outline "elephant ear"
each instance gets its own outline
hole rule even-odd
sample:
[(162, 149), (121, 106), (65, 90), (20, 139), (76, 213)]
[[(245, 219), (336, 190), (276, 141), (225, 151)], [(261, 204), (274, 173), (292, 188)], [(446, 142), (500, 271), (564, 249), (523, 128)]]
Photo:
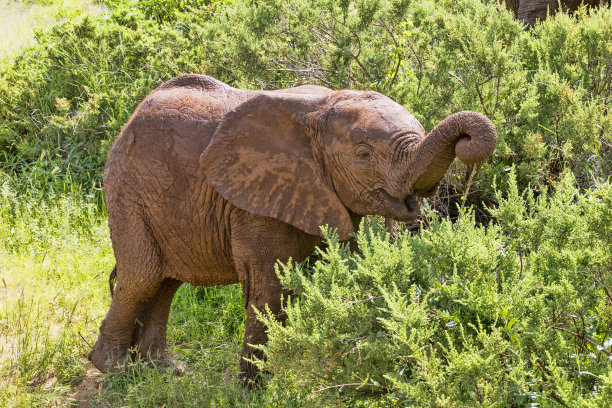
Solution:
[(315, 153), (315, 134), (306, 123), (308, 114), (316, 114), (327, 98), (323, 95), (301, 95), (277, 93), (262, 93), (252, 97), (227, 114), (217, 128), (209, 145), (200, 158), (200, 162), (207, 179), (222, 196), (232, 204), (249, 212), (278, 219), (313, 235), (321, 235), (319, 226), (327, 224), (338, 231), (341, 240), (345, 240), (354, 229), (348, 212), (332, 188)]

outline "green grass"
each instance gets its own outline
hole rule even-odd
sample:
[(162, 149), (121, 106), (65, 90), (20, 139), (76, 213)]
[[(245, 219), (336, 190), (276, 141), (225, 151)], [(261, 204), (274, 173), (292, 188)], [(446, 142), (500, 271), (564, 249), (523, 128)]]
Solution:
[(168, 336), (172, 352), (188, 366), (189, 374), (180, 377), (136, 361), (129, 373), (115, 373), (104, 375), (100, 386), (81, 391), (83, 380), (93, 371), (86, 357), (97, 337), (99, 325), (110, 304), (107, 279), (114, 262), (104, 210), (100, 210), (100, 192), (72, 185), (66, 181), (54, 180), (42, 185), (44, 192), (36, 184), (37, 178), (15, 181), (4, 173), (0, 174), (0, 406), (14, 407), (47, 406), (67, 406), (74, 402), (75, 392), (86, 391), (88, 402), (84, 405), (103, 406), (248, 406), (274, 400), (276, 392), (264, 391), (250, 393), (239, 385), (237, 375), (245, 318), (241, 291), (239, 285), (205, 288), (181, 287), (175, 297), (170, 318)]
[[(294, 344), (276, 355), (277, 374), (260, 391), (246, 391), (236, 379), (245, 318), (239, 285), (198, 289), (184, 284), (175, 297), (167, 332), (171, 349), (190, 371), (181, 378), (136, 360), (129, 371), (97, 376), (86, 358), (110, 301), (107, 278), (114, 262), (106, 221), (100, 175), (109, 146), (139, 101), (160, 82), (182, 72), (204, 72), (239, 87), (288, 86), (316, 80), (278, 67), (284, 60), (320, 64), (323, 83), (335, 86), (380, 89), (401, 102), (429, 127), (447, 113), (462, 109), (490, 110), (501, 137), (495, 156), (479, 170), (480, 183), (471, 190), (488, 198), (496, 190), (508, 193), (508, 170), (514, 164), (521, 188), (530, 185), (537, 199), (556, 189), (568, 169), (574, 173), (581, 189), (556, 209), (545, 207), (538, 222), (521, 212), (530, 199), (516, 195), (515, 209), (490, 221), (511, 229), (491, 242), (472, 225), (443, 221), (437, 233), (423, 232), (410, 243), (423, 252), (415, 269), (427, 281), (433, 269), (464, 268), (462, 243), (489, 248), (506, 270), (544, 279), (545, 285), (511, 285), (518, 293), (524, 286), (547, 292), (550, 296), (525, 297), (525, 307), (484, 308), (478, 319), (497, 309), (501, 318), (519, 316), (502, 334), (515, 346), (519, 330), (532, 340), (521, 347), (543, 344), (541, 349), (566, 359), (557, 363), (542, 355), (522, 356), (530, 380), (520, 386), (564, 401), (611, 399), (612, 372), (598, 349), (586, 340), (610, 347), (612, 304), (608, 292), (612, 286), (609, 269), (610, 193), (581, 197), (582, 192), (610, 176), (610, 72), (604, 68), (611, 54), (609, 8), (575, 18), (560, 14), (537, 27), (535, 34), (524, 32), (510, 16), (496, 11), (494, 3), (474, 0), (411, 3), (388, 32), (379, 24), (361, 24), (369, 18), (350, 3), (323, 11), (313, 2), (218, 2), (197, 12), (180, 12), (186, 4), (202, 6), (207, 0), (105, 2), (112, 10), (106, 15), (85, 19), (79, 17), (105, 9), (94, 1), (50, 0), (15, 2), (0, 0), (0, 159), (0, 407), (67, 406), (84, 396), (86, 406), (214, 406), (312, 406), (317, 399), (327, 406), (387, 406), (398, 401), (402, 393), (378, 394), (371, 398), (350, 397), (351, 388), (321, 382), (318, 376), (327, 356), (309, 366)], [(430, 298), (450, 302), (436, 318), (456, 331), (466, 317), (447, 312), (461, 304), (464, 288), (458, 285), (432, 286)], [(562, 329), (531, 328), (517, 313), (534, 311), (533, 302), (553, 302), (552, 321)], [(343, 40), (337, 43), (320, 38), (299, 42), (321, 27)], [(550, 234), (541, 256), (536, 254), (541, 234), (530, 235), (536, 224)], [(416, 386), (398, 373), (396, 386), (408, 393)], [(478, 301), (483, 293), (499, 297), (494, 284), (473, 293)], [(405, 45), (396, 49), (380, 46), (380, 40), (392, 44), (391, 36)], [(465, 287), (488, 282), (489, 274), (478, 282), (468, 273)], [(357, 43), (366, 73), (352, 57)], [(571, 289), (589, 276), (595, 279), (572, 294)], [(389, 9), (383, 7), (376, 16), (390, 23)], [(326, 349), (317, 338), (311, 349), (322, 354)], [(373, 384), (374, 367), (361, 377)], [(576, 212), (576, 200), (593, 209)], [(297, 329), (293, 334), (302, 341), (309, 338)], [(582, 312), (586, 322), (569, 322)], [(342, 303), (342, 299), (327, 295), (323, 300)], [(452, 381), (443, 380), (436, 385), (453, 387)], [(470, 351), (475, 355), (488, 349), (481, 346)], [(388, 253), (387, 243), (380, 241), (380, 251)], [(444, 393), (426, 391), (421, 398)], [(348, 16), (348, 26), (335, 24)], [(341, 366), (352, 376), (352, 366)], [(356, 305), (371, 306), (358, 298)], [(581, 223), (588, 221), (588, 235)], [(435, 254), (428, 247), (440, 245)]]
[(95, 330), (108, 304), (104, 281), (113, 262), (109, 238), (104, 216), (93, 203), (93, 195), (80, 198), (68, 192), (48, 191), (47, 199), (41, 199), (33, 190), (23, 193), (18, 193), (13, 182), (4, 175), (0, 175), (0, 233), (2, 240), (0, 247), (1, 304), (0, 313), (0, 345), (3, 358), (0, 367), (1, 382), (0, 405), (15, 406), (30, 406), (36, 402), (64, 400), (71, 387), (83, 376), (88, 363), (85, 358), (88, 348), (85, 339), (90, 343), (95, 335)]
[(106, 8), (91, 0), (82, 1), (74, 0), (24, 1), (0, 0), (0, 58), (15, 56), (26, 47), (36, 44), (35, 37), (37, 32), (44, 31), (52, 27), (59, 22), (74, 19), (78, 16), (103, 12)]

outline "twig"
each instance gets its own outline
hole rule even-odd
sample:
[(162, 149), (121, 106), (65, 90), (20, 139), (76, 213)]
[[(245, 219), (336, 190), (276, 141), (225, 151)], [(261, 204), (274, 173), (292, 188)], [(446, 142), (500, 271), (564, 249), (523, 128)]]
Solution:
[(379, 21), (380, 25), (384, 28), (391, 37), (392, 41), (394, 42), (397, 59), (397, 62), (393, 76), (387, 85), (388, 89), (395, 82), (399, 69), (401, 65), (401, 61), (400, 48), (396, 38), (383, 19), (379, 19)]
[(313, 370), (308, 370), (309, 373), (314, 376), (322, 380), (328, 381), (330, 382), (334, 382), (335, 380), (328, 375), (329, 376), (325, 377), (312, 371)]
[(356, 55), (353, 55), (353, 59), (356, 61), (359, 66), (367, 76), (368, 78), (373, 79), (372, 75), (371, 75), (367, 69), (361, 62), (359, 58), (361, 51), (361, 43), (359, 38), (357, 34), (356, 34), (351, 30), (349, 30), (350, 34), (354, 36), (357, 40), (358, 50)]
[[(346, 304), (350, 305), (354, 304), (359, 303), (371, 302), (377, 299), (380, 299), (385, 297), (383, 296), (370, 296), (366, 299), (363, 299), (346, 302)], [(400, 293), (400, 295), (405, 295), (408, 293)]]
[(335, 388), (339, 388), (339, 392), (343, 388), (347, 386), (357, 386), (358, 389), (362, 387), (367, 385), (368, 386), (377, 387), (373, 384), (355, 383), (348, 383), (346, 384), (342, 384), (331, 386), (326, 387), (313, 391), (316, 392), (321, 392), (326, 390)]
[(612, 357), (612, 352), (610, 352), (603, 348), (604, 347), (595, 343), (595, 342), (584, 336), (581, 336), (576, 333), (561, 327), (557, 326), (552, 326), (552, 328), (561, 331), (565, 332), (574, 336), (577, 338), (581, 338), (582, 339), (590, 344), (595, 347), (595, 349), (602, 352), (607, 355), (607, 356)]
[(522, 249), (523, 251), (522, 244), (521, 246), (522, 239), (519, 239), (518, 250), (519, 250), (519, 254), (520, 268), (519, 279), (523, 278), (522, 277), (523, 269), (523, 254)]
[(448, 71), (448, 73), (451, 77), (455, 79), (461, 84), (465, 86), (465, 84), (463, 80), (459, 77), (453, 73), (451, 72), (453, 71)]
[(499, 106), (499, 96), (500, 84), (501, 76), (498, 76), (497, 80), (496, 89), (496, 101), (493, 112), (491, 113), (494, 113), (498, 110)]
[(85, 343), (86, 344), (91, 348), (93, 348), (93, 346), (88, 343), (88, 342), (81, 333), (79, 330), (78, 333), (81, 338)]
[[(357, 40), (357, 44), (358, 48), (357, 53), (355, 54), (351, 52), (353, 58), (359, 66), (369, 79), (373, 79), (373, 77), (367, 69), (362, 63), (359, 58), (361, 51), (361, 42), (359, 36), (350, 28), (346, 24), (346, 22), (341, 22), (335, 19), (333, 20), (342, 25), (348, 32), (352, 36)], [(339, 42), (333, 37), (335, 41), (336, 40), (336, 44), (339, 44)]]
[(609, 300), (610, 305), (612, 306), (612, 295), (608, 289), (608, 288), (604, 286), (603, 289), (607, 296)]
[(471, 186), (473, 181), (474, 175), (475, 175), (477, 166), (473, 164), (467, 166), (466, 173), (468, 175), (465, 187), (465, 191), (462, 196), (463, 198), (463, 202), (461, 207), (463, 211), (463, 209), (465, 206), (469, 192)]
[[(482, 94), (480, 90), (479, 85), (478, 83), (475, 83), (475, 87), (485, 114), (487, 116), (491, 116), (488, 111), (487, 107)], [(487, 82), (486, 80), (485, 82), (481, 83), (481, 85)]]

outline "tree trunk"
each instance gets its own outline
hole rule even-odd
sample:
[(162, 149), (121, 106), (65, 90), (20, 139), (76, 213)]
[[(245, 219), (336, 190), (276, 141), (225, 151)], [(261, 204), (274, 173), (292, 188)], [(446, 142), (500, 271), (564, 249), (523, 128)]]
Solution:
[[(537, 20), (544, 21), (548, 15), (554, 15), (558, 10), (558, 0), (505, 0), (506, 6), (511, 12), (515, 6), (515, 16), (521, 21), (529, 26), (533, 26)], [(574, 12), (581, 6), (594, 7), (610, 5), (610, 0), (565, 0), (561, 2), (561, 9), (566, 12)]]
[(533, 26), (538, 21), (544, 21), (548, 14), (554, 15), (557, 9), (557, 1), (551, 0), (520, 0), (518, 11), (518, 19), (529, 26)]

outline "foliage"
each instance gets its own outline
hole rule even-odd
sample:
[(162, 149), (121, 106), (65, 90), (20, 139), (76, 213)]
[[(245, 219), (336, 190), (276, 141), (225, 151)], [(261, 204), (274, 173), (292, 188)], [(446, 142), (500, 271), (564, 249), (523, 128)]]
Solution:
[[(404, 0), (342, 1), (304, 0), (296, 3), (267, 0), (232, 3), (199, 1), (189, 2), (132, 1), (123, 4), (108, 2), (110, 13), (65, 23), (37, 36), (38, 44), (15, 59), (3, 61), (0, 71), (0, 152), (29, 166), (45, 150), (56, 159), (61, 175), (69, 169), (78, 181), (98, 180), (110, 145), (138, 102), (162, 81), (187, 71), (208, 74), (234, 85), (249, 88), (286, 87), (308, 82), (339, 88), (375, 89), (390, 96), (410, 110), (429, 129), (452, 112), (469, 109), (482, 112), (493, 120), (501, 137), (493, 158), (478, 169), (467, 201), (480, 207), (480, 201), (494, 202), (493, 187), (504, 189), (508, 169), (515, 164), (520, 189), (554, 187), (565, 168), (573, 171), (582, 189), (611, 175), (612, 117), (609, 113), (612, 75), (612, 10), (605, 7), (587, 14), (586, 10), (571, 16), (561, 13), (526, 32), (497, 1), (479, 0), (409, 2)], [(442, 199), (434, 205), (450, 213), (469, 184), (457, 165), (442, 185)], [(19, 172), (19, 167), (3, 166), (7, 172)]]
[(580, 196), (573, 177), (567, 172), (552, 197), (534, 196), (531, 190), (519, 195), (513, 171), (507, 196), (498, 195), (499, 205), (490, 210), (496, 221), (485, 227), (476, 225), (473, 211), (463, 211), (455, 224), (430, 213), (418, 235), (404, 234), (390, 246), (388, 233), (375, 222), (362, 225), (356, 239), (360, 250), (353, 253), (331, 231), (325, 230), (326, 246), (315, 265), (281, 264), (276, 272), (284, 286), (294, 293), (286, 309), (286, 326), (267, 313), (260, 316), (268, 327), (267, 362), (259, 364), (275, 374), (273, 381), (293, 383), (299, 394), (316, 400), (319, 405), (340, 398), (383, 400), (409, 406), (442, 406), (447, 407), (553, 405), (607, 406), (611, 404), (612, 342), (612, 256), (610, 252), (612, 232), (612, 184), (607, 182)]
[[(15, 56), (1, 58), (0, 68), (0, 406), (68, 405), (88, 366), (86, 356), (110, 301), (105, 280), (113, 263), (101, 185), (102, 168), (115, 137), (142, 98), (163, 81), (185, 72), (208, 74), (237, 87), (251, 89), (287, 87), (305, 83), (378, 90), (400, 102), (429, 129), (449, 113), (469, 109), (484, 113), (496, 123), (500, 138), (496, 152), (469, 183), (460, 164), (453, 167), (419, 229), (391, 244), (376, 219), (361, 227), (356, 254), (339, 244), (331, 232), (313, 265), (283, 265), (278, 268), (285, 285), (294, 291), (285, 328), (269, 316), (261, 315), (270, 327), (267, 368), (278, 375), (265, 378), (263, 390), (246, 392), (235, 377), (243, 333), (244, 310), (239, 286), (199, 289), (183, 286), (176, 295), (168, 329), (172, 351), (189, 366), (190, 374), (179, 378), (135, 360), (129, 373), (107, 374), (88, 398), (104, 406), (447, 406), (610, 405), (612, 397), (611, 345), (612, 229), (611, 145), (612, 10), (581, 11), (572, 17), (561, 13), (527, 31), (493, 0), (349, 0), (252, 1), (164, 0), (104, 1), (109, 13), (80, 18), (84, 12), (52, 0), (37, 1), (64, 21), (49, 30), (37, 30), (35, 45)], [(492, 219), (485, 228), (479, 220)]]
[(185, 11), (196, 10), (209, 5), (215, 2), (228, 2), (224, 0), (132, 0), (128, 1), (112, 0), (103, 0), (104, 4), (113, 9), (121, 8), (126, 9), (138, 10), (143, 13), (146, 18), (155, 20), (160, 24), (177, 21), (180, 17), (180, 13)]
[(4, 156), (4, 171), (18, 175), (46, 150), (62, 176), (69, 172), (82, 184), (93, 178), (99, 182), (107, 153), (118, 132), (142, 98), (163, 80), (171, 78), (181, 72), (199, 72), (206, 67), (201, 54), (206, 47), (189, 47), (190, 42), (202, 43), (198, 34), (184, 25), (180, 31), (171, 26), (160, 25), (143, 17), (139, 12), (121, 9), (106, 18), (86, 17), (80, 22), (57, 26), (48, 33), (41, 33), (38, 38), (40, 45), (25, 52), (0, 70), (0, 152)]
[[(582, 187), (588, 187), (593, 180), (603, 180), (611, 174), (612, 118), (609, 114), (612, 76), (612, 10), (605, 8), (589, 14), (584, 10), (573, 17), (562, 13), (527, 32), (498, 2), (476, 0), (411, 2), (396, 0), (328, 2), (320, 1), (282, 2), (265, 0), (239, 5), (227, 21), (241, 28), (233, 30), (218, 30), (212, 46), (217, 45), (222, 75), (253, 86), (284, 87), (298, 83), (315, 82), (334, 88), (372, 89), (385, 93), (402, 104), (430, 129), (443, 118), (459, 110), (476, 110), (490, 117), (497, 127), (500, 139), (494, 157), (481, 168), (472, 187), (472, 202), (478, 205), (482, 197), (492, 201), (494, 179), (500, 189), (507, 180), (507, 169), (515, 164), (519, 186), (538, 189), (555, 185), (564, 169), (572, 169)], [(467, 185), (457, 168), (442, 187), (444, 197), (464, 192)]]
[(103, 7), (94, 0), (28, 0), (24, 1), (12, 0), (0, 0), (0, 58), (4, 58), (17, 55), (27, 47), (35, 45), (35, 32), (45, 31), (59, 22), (74, 21), (86, 14), (93, 14), (103, 12)]

